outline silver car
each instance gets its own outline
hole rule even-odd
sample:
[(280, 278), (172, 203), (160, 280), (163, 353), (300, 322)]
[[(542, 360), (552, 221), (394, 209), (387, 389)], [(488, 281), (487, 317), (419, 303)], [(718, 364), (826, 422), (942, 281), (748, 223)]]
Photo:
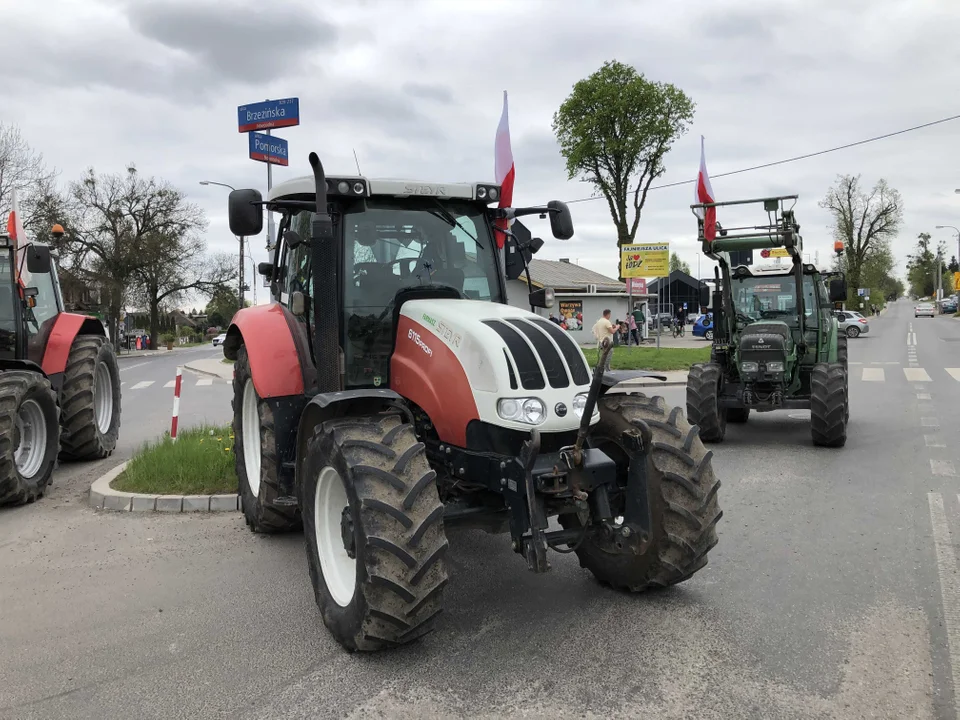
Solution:
[(845, 311), (836, 311), (835, 315), (837, 318), (840, 332), (845, 333), (848, 338), (855, 338), (862, 334), (869, 333), (869, 324), (866, 318), (861, 314), (857, 312), (843, 310)]
[(928, 316), (934, 319), (936, 313), (934, 305), (928, 302), (924, 302), (915, 306), (915, 318), (918, 318), (922, 316)]

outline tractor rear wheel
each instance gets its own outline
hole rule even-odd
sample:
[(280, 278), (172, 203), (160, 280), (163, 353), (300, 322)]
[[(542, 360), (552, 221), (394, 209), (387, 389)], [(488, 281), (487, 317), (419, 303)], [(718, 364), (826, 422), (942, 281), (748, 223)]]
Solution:
[(848, 344), (847, 337), (842, 334), (838, 334), (837, 343), (837, 362), (842, 365), (846, 375), (845, 393), (846, 397), (845, 420), (849, 424), (849, 375), (848, 352)]
[(375, 416), (338, 418), (317, 426), (308, 442), (300, 488), (306, 550), (315, 599), (327, 628), (344, 648), (351, 651), (373, 651), (409, 642), (431, 631), (442, 608), (442, 594), (448, 578), (445, 556), (448, 547), (442, 519), (444, 510), (436, 486), (436, 473), (430, 469), (423, 444), (417, 440), (412, 425), (404, 423), (396, 413)]
[(819, 363), (813, 366), (811, 377), (811, 429), (814, 445), (826, 447), (841, 447), (845, 444), (848, 412), (847, 383), (847, 374), (841, 363)]
[(697, 363), (690, 367), (686, 387), (686, 405), (687, 417), (690, 423), (700, 427), (700, 437), (703, 442), (720, 442), (724, 439), (728, 417), (728, 410), (719, 406), (719, 397), (722, 374), (720, 366), (715, 363)]
[(235, 467), (239, 482), (238, 490), (246, 523), (256, 533), (273, 534), (298, 530), (301, 524), (299, 509), (296, 505), (277, 505), (276, 500), (281, 497), (274, 412), (270, 405), (259, 397), (254, 386), (246, 347), (241, 345), (234, 366), (233, 420)]
[[(698, 428), (685, 420), (680, 407), (668, 408), (662, 397), (647, 397), (641, 394), (604, 395), (598, 402), (601, 420), (591, 428), (590, 442), (616, 461), (619, 491), (612, 499), (613, 514), (622, 516), (630, 464), (638, 462), (646, 463), (646, 497), (640, 500), (641, 505), (649, 508), (652, 524), (652, 536), (647, 552), (642, 555), (610, 553), (595, 543), (588, 534), (576, 551), (581, 565), (591, 571), (599, 581), (615, 587), (637, 591), (681, 583), (706, 565), (708, 552), (717, 544), (716, 524), (722, 516), (716, 495), (721, 483), (716, 479), (711, 465), (712, 451), (707, 451), (698, 436)], [(632, 455), (623, 442), (623, 433), (635, 433), (639, 424), (647, 424), (652, 434), (652, 446), (646, 454)], [(560, 515), (561, 524), (567, 527), (581, 525), (579, 515)]]
[(78, 335), (74, 340), (67, 359), (60, 396), (61, 412), (60, 422), (62, 430), (60, 458), (64, 460), (94, 460), (109, 457), (116, 447), (121, 421), (121, 394), (118, 363), (113, 345), (100, 335)]
[(42, 496), (51, 481), (59, 446), (60, 431), (56, 398), (48, 379), (38, 372), (9, 371), (0, 373), (0, 505), (16, 505), (32, 502)]

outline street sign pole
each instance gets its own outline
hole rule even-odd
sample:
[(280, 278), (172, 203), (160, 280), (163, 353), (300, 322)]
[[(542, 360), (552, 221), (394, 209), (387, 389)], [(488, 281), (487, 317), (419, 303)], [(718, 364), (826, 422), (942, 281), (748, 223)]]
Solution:
[[(270, 251), (273, 246), (274, 230), (274, 221), (272, 212), (268, 211), (267, 250)], [(269, 198), (269, 193), (272, 188), (272, 163), (267, 162), (267, 184), (268, 196)], [(265, 133), (267, 136), (271, 136), (271, 132), (268, 128)]]

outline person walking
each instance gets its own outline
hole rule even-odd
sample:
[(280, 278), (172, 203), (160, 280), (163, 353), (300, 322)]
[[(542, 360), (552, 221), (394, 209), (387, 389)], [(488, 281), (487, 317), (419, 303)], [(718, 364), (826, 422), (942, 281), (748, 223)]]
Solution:
[(632, 316), (636, 324), (636, 340), (638, 347), (641, 343), (641, 340), (646, 321), (645, 315), (641, 306), (638, 305), (633, 311)]
[[(597, 341), (598, 352), (602, 351), (601, 345), (603, 341), (609, 338), (612, 343), (615, 332), (613, 324), (610, 319), (611, 313), (611, 309), (604, 309), (601, 317), (593, 327), (593, 333)], [(608, 355), (603, 367), (604, 371), (610, 370), (610, 359), (612, 352)]]
[(676, 335), (682, 336), (684, 335), (686, 320), (686, 309), (682, 306), (680, 306), (677, 311), (677, 331)]
[(627, 345), (635, 344), (639, 346), (639, 341), (637, 338), (638, 327), (635, 318), (633, 314), (629, 314), (627, 317), (628, 334)]

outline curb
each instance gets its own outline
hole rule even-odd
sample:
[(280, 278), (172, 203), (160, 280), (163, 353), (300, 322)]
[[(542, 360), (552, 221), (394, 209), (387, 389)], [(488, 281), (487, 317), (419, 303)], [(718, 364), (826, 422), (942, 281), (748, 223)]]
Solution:
[(195, 373), (209, 377), (220, 379), (228, 381), (232, 381), (233, 379), (232, 372), (230, 377), (225, 377), (220, 374), (194, 367), (194, 366), (189, 363), (185, 363), (182, 367)]
[(240, 499), (238, 494), (194, 495), (181, 496), (177, 495), (158, 495), (123, 492), (112, 489), (109, 484), (124, 471), (129, 463), (125, 462), (111, 470), (94, 482), (91, 486), (89, 494), (90, 504), (93, 509), (138, 512), (215, 512), (238, 511), (240, 507)]

